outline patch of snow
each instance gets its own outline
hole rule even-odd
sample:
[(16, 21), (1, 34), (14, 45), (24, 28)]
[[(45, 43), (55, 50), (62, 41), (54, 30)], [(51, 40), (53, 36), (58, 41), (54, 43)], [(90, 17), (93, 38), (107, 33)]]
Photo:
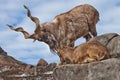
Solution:
[(53, 71), (48, 71), (50, 72), (46, 72), (43, 74), (53, 74)]

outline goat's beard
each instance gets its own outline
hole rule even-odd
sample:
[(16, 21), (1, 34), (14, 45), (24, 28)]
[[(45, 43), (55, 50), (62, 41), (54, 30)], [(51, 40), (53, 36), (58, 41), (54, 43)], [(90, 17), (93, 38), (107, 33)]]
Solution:
[(56, 43), (57, 42), (53, 40), (48, 44), (50, 49), (51, 53), (56, 54), (57, 52)]
[(57, 52), (57, 41), (54, 36), (55, 35), (50, 34), (48, 38), (48, 44), (50, 48), (51, 53), (56, 54)]
[(47, 43), (50, 49), (51, 53), (56, 54), (57, 52), (57, 47), (56, 49), (57, 44), (57, 40), (55, 39), (54, 35), (49, 32), (45, 32), (44, 35), (41, 35), (43, 36), (39, 38), (39, 41), (42, 41), (46, 43), (46, 45)]

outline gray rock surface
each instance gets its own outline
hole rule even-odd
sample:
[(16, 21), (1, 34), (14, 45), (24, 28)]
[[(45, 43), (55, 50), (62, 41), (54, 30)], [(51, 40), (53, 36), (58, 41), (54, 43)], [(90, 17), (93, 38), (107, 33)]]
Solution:
[(96, 40), (98, 41), (105, 46), (106, 46), (109, 51), (112, 58), (119, 57), (120, 57), (120, 35), (116, 33), (106, 33), (108, 34), (104, 34), (93, 38), (91, 39)]
[(100, 35), (93, 38), (91, 39), (99, 41), (100, 43), (106, 46), (109, 42), (110, 41), (115, 37), (120, 36), (116, 33), (105, 33), (107, 34)]
[[(56, 68), (56, 63), (52, 63), (48, 64), (44, 59), (40, 59), (37, 64), (38, 65), (32, 66), (34, 65), (25, 65), (27, 66), (23, 69), (21, 70), (24, 70), (22, 75), (21, 72), (22, 71), (17, 71), (19, 70), (15, 67), (14, 69), (11, 69), (11, 65), (10, 67), (11, 71), (7, 72), (5, 71), (7, 68), (7, 71), (9, 67), (7, 64), (6, 66), (8, 67), (2, 66), (1, 65), (2, 64), (3, 64), (11, 61), (12, 64), (15, 65), (15, 63), (23, 64), (7, 55), (7, 54), (1, 47), (0, 50), (0, 62), (1, 62), (0, 66), (0, 71), (2, 70), (5, 72), (1, 72), (0, 75), (0, 80), (2, 79), (7, 80), (120, 80), (120, 35), (119, 35), (115, 33), (109, 33), (105, 34), (98, 36), (94, 38), (91, 39), (99, 41), (102, 44), (107, 47), (110, 53), (111, 57), (112, 58), (100, 61), (84, 64), (70, 64), (57, 67)], [(13, 74), (14, 72), (14, 75), (18, 75), (19, 74), (19, 77), (17, 77), (13, 76), (13, 77), (7, 75)], [(30, 76), (22, 76), (26, 74), (32, 75)], [(4, 77), (4, 78), (1, 76), (2, 74)], [(17, 67), (20, 68), (20, 66)], [(21, 73), (17, 73), (19, 72), (20, 72)]]
[(46, 66), (48, 65), (47, 61), (41, 58), (38, 62), (37, 65), (38, 66), (43, 66), (41, 67)]
[(111, 57), (117, 57), (115, 58), (120, 57), (120, 36), (116, 36), (118, 37), (115, 37), (110, 41), (106, 47), (107, 47), (110, 53)]
[(55, 80), (120, 80), (120, 58), (113, 58), (105, 60), (104, 60), (100, 62), (96, 62), (85, 64), (80, 64), (82, 65), (78, 64), (74, 64), (66, 65), (59, 67), (54, 70), (54, 76)]
[(115, 33), (109, 33), (105, 34), (98, 36), (94, 38), (91, 39), (99, 41), (102, 44), (107, 47), (110, 53), (111, 57), (112, 58), (100, 61), (90, 63), (86, 64), (70, 64), (57, 67), (54, 71), (53, 75), (55, 79), (56, 80), (120, 80), (120, 35), (119, 35)]
[(7, 56), (7, 52), (5, 52), (0, 46), (0, 55), (2, 55)]

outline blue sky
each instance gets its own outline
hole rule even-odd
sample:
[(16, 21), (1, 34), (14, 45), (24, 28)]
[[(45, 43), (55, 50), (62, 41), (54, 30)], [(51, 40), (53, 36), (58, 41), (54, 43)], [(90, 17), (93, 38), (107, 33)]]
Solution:
[[(6, 25), (6, 24), (10, 24), (16, 26), (20, 26), (24, 27), (25, 30), (32, 34), (35, 28), (35, 26), (33, 22), (27, 17), (26, 12), (26, 11), (23, 6), (24, 4), (28, 6), (30, 9), (32, 13), (32, 15), (36, 16), (40, 19), (40, 23), (48, 22), (52, 21), (55, 16), (61, 13), (67, 12), (68, 11), (76, 6), (80, 5), (81, 4), (89, 4), (93, 6), (99, 11), (100, 15), (100, 20), (97, 24), (97, 29), (98, 35), (104, 34), (107, 33), (116, 33), (120, 34), (120, 0), (0, 0), (0, 45), (7, 53), (8, 51), (8, 55), (12, 56), (19, 60), (29, 64), (37, 64), (38, 60), (41, 58), (43, 58), (49, 62), (59, 62), (59, 57), (56, 55), (50, 53), (48, 45), (42, 42), (35, 41), (37, 42), (33, 43), (33, 40), (25, 39), (21, 33), (18, 33), (10, 30)], [(81, 38), (77, 40), (75, 44), (78, 45), (86, 41), (82, 38)]]

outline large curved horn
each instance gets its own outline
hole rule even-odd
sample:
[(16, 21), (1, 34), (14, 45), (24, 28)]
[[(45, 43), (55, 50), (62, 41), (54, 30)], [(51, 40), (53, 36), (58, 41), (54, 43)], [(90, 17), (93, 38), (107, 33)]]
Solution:
[(24, 31), (25, 30), (21, 27), (15, 28), (12, 26), (8, 24), (7, 25), (10, 29), (15, 31), (18, 32), (22, 32), (26, 40), (29, 36), (30, 36), (28, 32)]
[(24, 7), (27, 11), (27, 16), (36, 24), (36, 28), (34, 32), (38, 34), (40, 30), (40, 28), (39, 19), (37, 17), (33, 17), (31, 14), (31, 12), (27, 6), (25, 4)]
[(27, 32), (21, 27), (15, 28), (12, 26), (8, 24), (7, 25), (10, 29), (15, 31), (18, 32), (22, 32), (26, 40), (27, 39), (29, 38), (30, 40), (30, 38), (36, 40), (38, 39), (38, 35), (37, 34), (33, 34), (31, 35)]

